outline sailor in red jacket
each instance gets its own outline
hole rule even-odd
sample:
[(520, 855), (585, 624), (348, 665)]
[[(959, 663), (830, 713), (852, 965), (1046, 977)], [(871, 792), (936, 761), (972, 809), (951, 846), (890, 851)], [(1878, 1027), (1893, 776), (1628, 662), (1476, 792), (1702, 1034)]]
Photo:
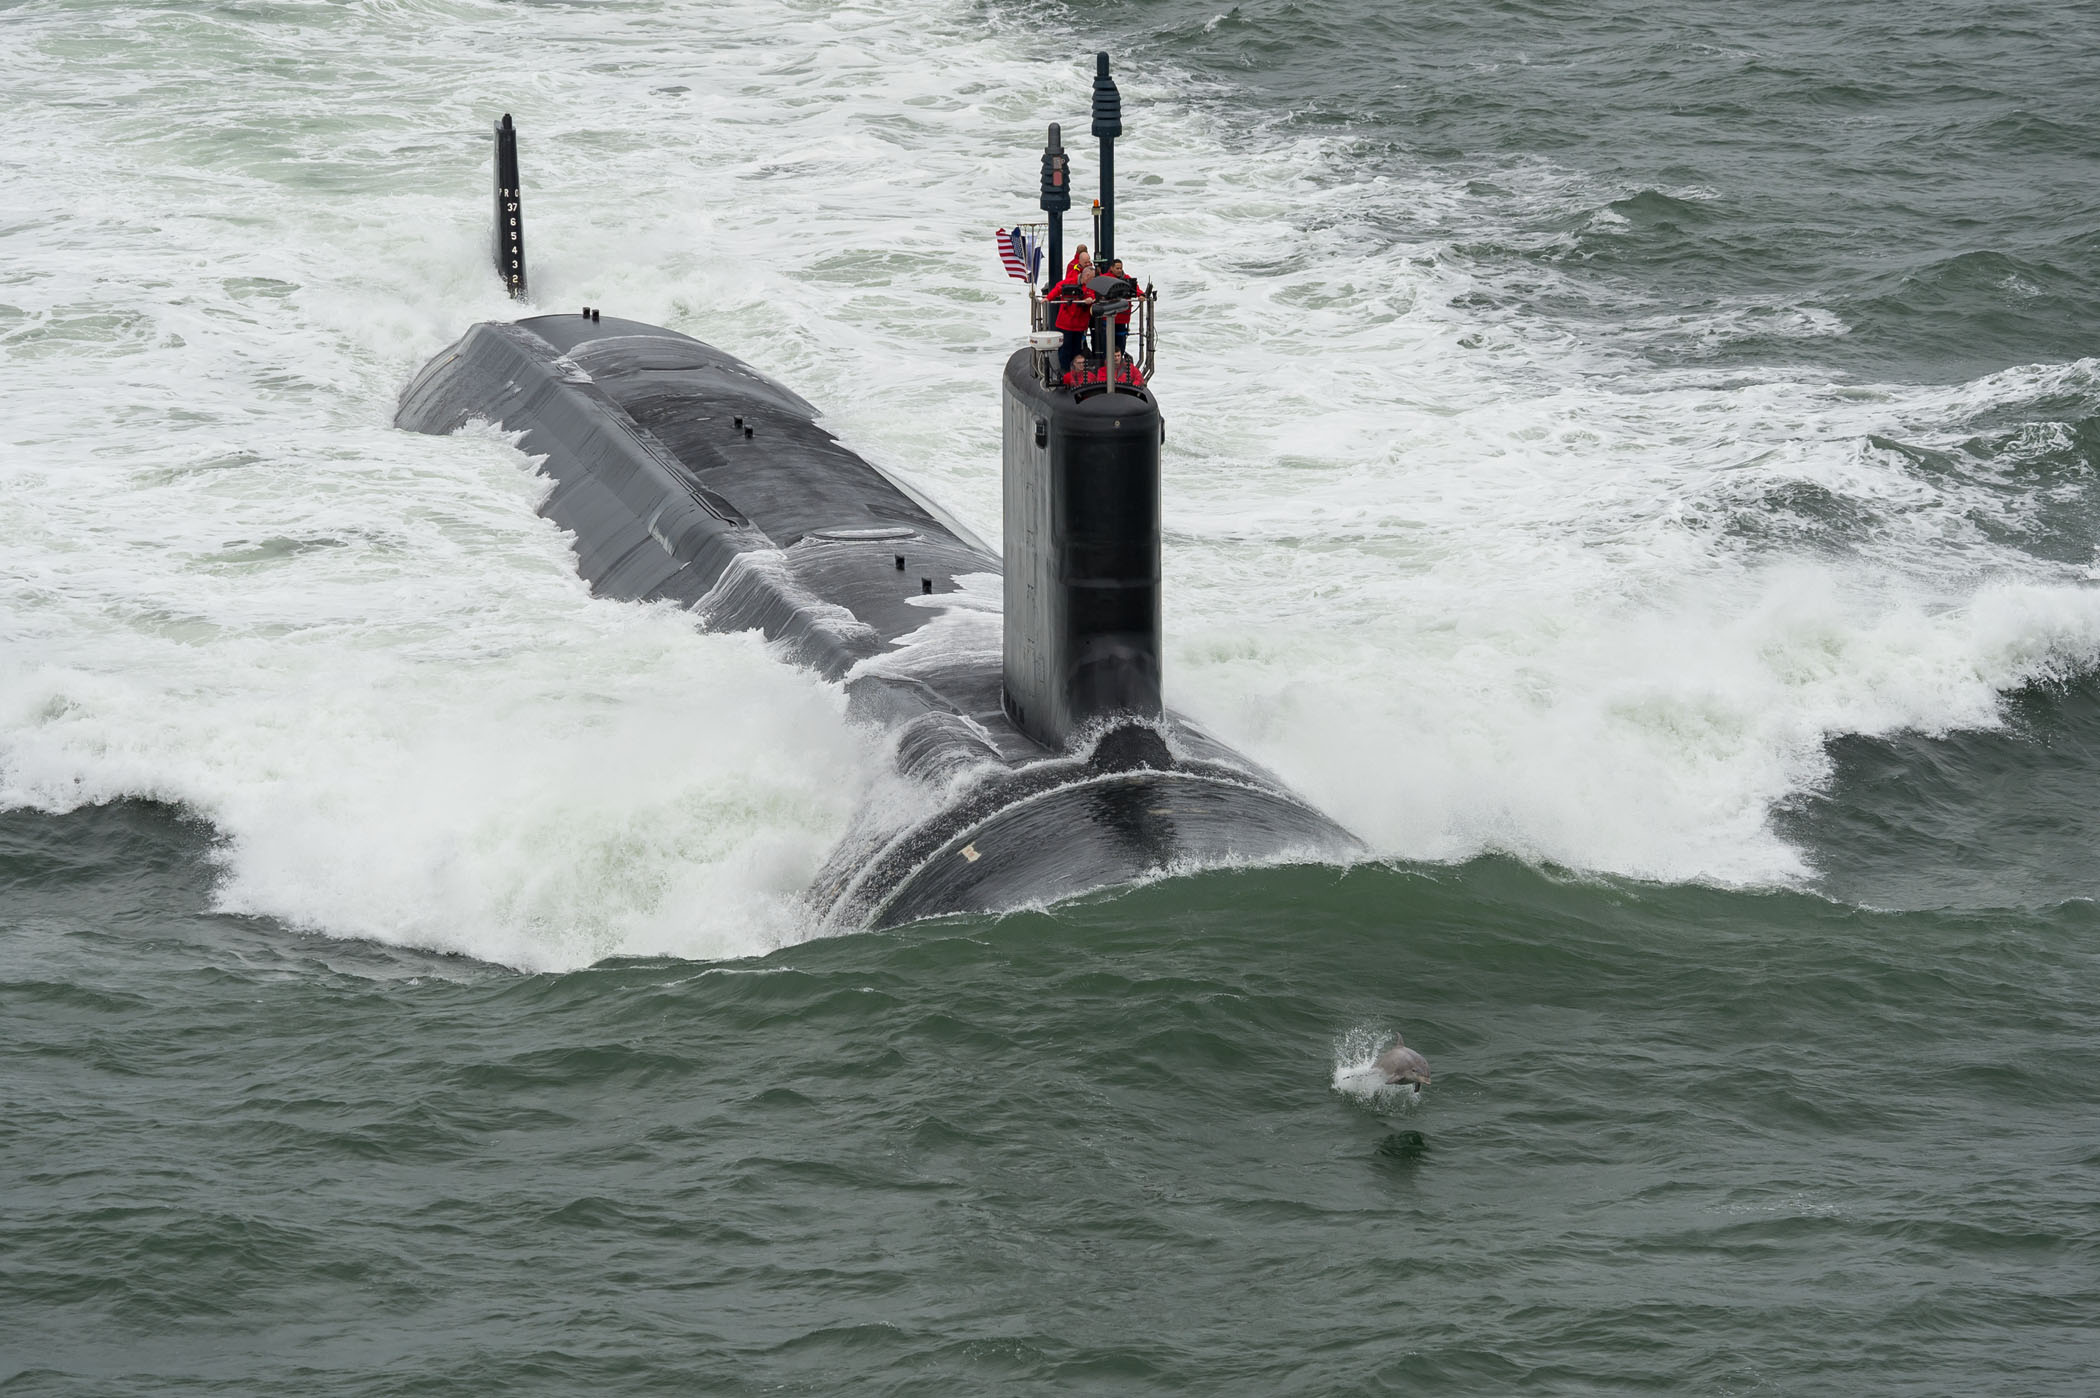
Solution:
[(1125, 308), (1114, 315), (1114, 349), (1119, 355), (1124, 352), (1131, 320), (1134, 301), (1141, 293), (1136, 279), (1126, 274), (1122, 258), (1113, 258), (1104, 270), (1111, 276), (1123, 282), (1126, 286), (1118, 294), (1126, 300)]
[(1075, 259), (1072, 271), (1045, 294), (1045, 300), (1057, 306), (1054, 325), (1063, 335), (1058, 354), (1058, 373), (1060, 380), (1065, 376), (1073, 359), (1080, 353), (1091, 319), (1087, 304), (1096, 298), (1084, 283), (1094, 274), (1091, 262)]

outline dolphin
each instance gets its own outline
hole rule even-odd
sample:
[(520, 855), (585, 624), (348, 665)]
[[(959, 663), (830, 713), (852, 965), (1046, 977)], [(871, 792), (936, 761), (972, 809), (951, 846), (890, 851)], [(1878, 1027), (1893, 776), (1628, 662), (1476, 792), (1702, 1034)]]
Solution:
[(1417, 1091), (1431, 1083), (1431, 1069), (1426, 1059), (1418, 1052), (1405, 1046), (1401, 1036), (1396, 1033), (1390, 1046), (1378, 1057), (1373, 1066), (1386, 1084), (1408, 1086)]

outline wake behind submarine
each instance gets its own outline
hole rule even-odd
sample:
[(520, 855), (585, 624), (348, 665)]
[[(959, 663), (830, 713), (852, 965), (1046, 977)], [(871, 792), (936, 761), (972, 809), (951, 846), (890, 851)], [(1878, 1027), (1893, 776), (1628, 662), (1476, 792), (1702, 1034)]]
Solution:
[[(1228, 863), (1340, 861), (1362, 852), (1358, 841), (1267, 773), (1162, 704), (1161, 679), (1160, 410), (1152, 388), (1155, 295), (1121, 282), (1085, 305), (1101, 353), (1060, 374), (1059, 335), (1018, 238), (1006, 246), (1028, 284), (1032, 335), (1003, 368), (1003, 559), (937, 506), (837, 442), (809, 403), (732, 356), (679, 332), (593, 310), (477, 324), (417, 373), (401, 397), (396, 426), (441, 435), (478, 419), (512, 432), (555, 484), (539, 512), (574, 534), (578, 570), (597, 594), (628, 600), (675, 599), (715, 631), (761, 630), (783, 657), (843, 686), (850, 716), (888, 731), (896, 768), (930, 795), (909, 818), (873, 802), (858, 815), (805, 896), (822, 926), (882, 928), (942, 914), (1006, 912), (1168, 872)], [(507, 114), (495, 127), (495, 266), (514, 299), (528, 293), (515, 127)], [(1121, 132), (1120, 94), (1098, 54), (1091, 124), (1102, 154), (1094, 243), (1105, 268), (1114, 248), (1113, 142)], [(1070, 207), (1069, 158), (1051, 124), (1040, 180), (1051, 280), (1063, 265), (1062, 214)], [(954, 639), (983, 627), (993, 579), (1002, 579), (1003, 625), (999, 650)], [(1118, 314), (1130, 321), (1128, 355), (1109, 341)]]

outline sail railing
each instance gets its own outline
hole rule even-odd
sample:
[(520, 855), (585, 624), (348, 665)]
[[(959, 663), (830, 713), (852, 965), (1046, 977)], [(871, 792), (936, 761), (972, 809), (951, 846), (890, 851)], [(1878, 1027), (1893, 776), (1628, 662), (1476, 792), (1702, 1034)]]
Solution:
[[(1117, 371), (1098, 378), (1083, 377), (1080, 386), (1090, 382), (1119, 392), (1151, 382), (1156, 360), (1156, 288), (1149, 288), (1130, 297), (1087, 302), (1091, 324), (1087, 344), (1073, 362), (1081, 365), (1084, 377), (1102, 373), (1102, 357), (1096, 350), (1106, 345)], [(1047, 389), (1063, 386), (1055, 365), (1059, 350), (1047, 337), (1056, 332), (1055, 316), (1059, 303), (1047, 301), (1034, 286), (1029, 287), (1031, 336), (1035, 376)], [(1123, 348), (1115, 346), (1115, 318), (1126, 311), (1131, 315)]]
[(1132, 318), (1139, 328), (1139, 372), (1146, 382), (1151, 381), (1154, 365), (1154, 351), (1156, 344), (1156, 289), (1148, 287), (1138, 301), (1137, 314)]

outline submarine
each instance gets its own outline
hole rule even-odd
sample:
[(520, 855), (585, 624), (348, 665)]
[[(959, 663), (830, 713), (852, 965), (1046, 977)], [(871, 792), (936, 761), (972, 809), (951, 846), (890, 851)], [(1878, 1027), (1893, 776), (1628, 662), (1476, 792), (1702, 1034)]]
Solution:
[[(1001, 383), (1003, 555), (922, 494), (839, 443), (805, 399), (735, 357), (681, 332), (586, 309), (475, 325), (414, 375), (398, 400), (397, 427), (441, 435), (478, 420), (512, 433), (553, 484), (539, 511), (573, 536), (577, 570), (597, 595), (689, 607), (707, 630), (762, 632), (778, 657), (842, 687), (851, 719), (883, 731), (891, 763), (915, 799), (868, 802), (803, 895), (818, 927), (885, 928), (939, 915), (1006, 912), (1148, 878), (1226, 864), (1344, 862), (1363, 853), (1361, 842), (1266, 771), (1164, 704), (1162, 692), (1160, 454), (1166, 428), (1153, 385), (1156, 292), (1123, 282), (1080, 304), (1096, 338), (1066, 369), (1051, 303), (1029, 269), (1027, 341), (1005, 361)], [(529, 296), (516, 127), (507, 113), (494, 127), (494, 266), (514, 300)], [(1094, 236), (1104, 268), (1114, 252), (1114, 142), (1122, 133), (1121, 99), (1105, 54), (1096, 54), (1091, 130), (1101, 143)], [(1071, 208), (1070, 160), (1054, 123), (1042, 154), (1040, 195), (1051, 275), (1062, 266), (1062, 215)], [(1129, 321), (1127, 345), (1112, 337), (1117, 315)]]

